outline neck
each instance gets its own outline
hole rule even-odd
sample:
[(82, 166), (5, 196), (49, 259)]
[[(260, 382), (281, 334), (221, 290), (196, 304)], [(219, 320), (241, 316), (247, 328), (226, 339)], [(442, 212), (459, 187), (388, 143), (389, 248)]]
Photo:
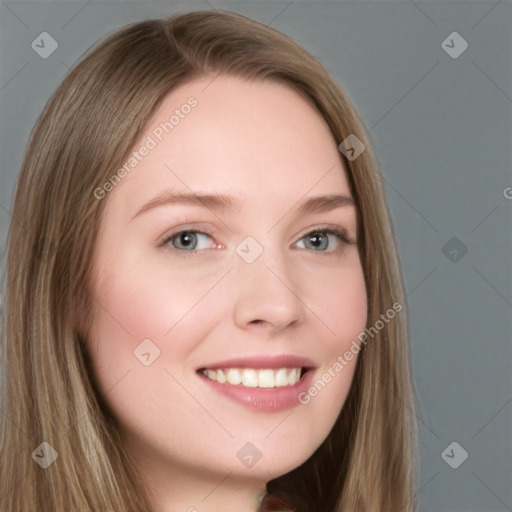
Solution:
[(266, 481), (253, 477), (242, 476), (227, 470), (224, 474), (203, 468), (195, 468), (182, 466), (173, 468), (159, 463), (153, 458), (149, 460), (140, 457), (136, 458), (136, 465), (145, 486), (148, 490), (156, 512), (257, 512), (261, 501), (266, 492)]
[(155, 504), (155, 512), (174, 512), (178, 511), (189, 512), (257, 512), (262, 498), (266, 492), (265, 482), (236, 478), (229, 474), (215, 477), (205, 475), (201, 477), (195, 473), (187, 474), (182, 473), (160, 482), (147, 480), (147, 484)]

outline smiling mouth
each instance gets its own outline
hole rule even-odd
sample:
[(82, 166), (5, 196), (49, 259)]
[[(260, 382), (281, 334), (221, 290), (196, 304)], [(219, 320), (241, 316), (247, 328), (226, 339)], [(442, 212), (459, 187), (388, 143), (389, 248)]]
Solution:
[(203, 368), (197, 371), (207, 378), (218, 383), (253, 388), (272, 389), (293, 386), (311, 369), (306, 367), (283, 367), (272, 369), (264, 368), (260, 369), (250, 368), (230, 368), (214, 369)]

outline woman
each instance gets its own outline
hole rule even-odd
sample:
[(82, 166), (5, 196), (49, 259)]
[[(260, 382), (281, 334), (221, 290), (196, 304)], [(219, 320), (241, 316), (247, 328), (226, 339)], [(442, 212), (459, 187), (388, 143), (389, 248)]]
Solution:
[(70, 72), (48, 103), (31, 136), (17, 185), (8, 244), (8, 285), (6, 299), (6, 386), (0, 458), (0, 510), (139, 511), (195, 510), (396, 511), (414, 511), (416, 429), (407, 336), (405, 300), (395, 243), (376, 159), (363, 126), (348, 98), (321, 64), (289, 38), (264, 25), (232, 12), (200, 12), (137, 23), (119, 30), (91, 50)]

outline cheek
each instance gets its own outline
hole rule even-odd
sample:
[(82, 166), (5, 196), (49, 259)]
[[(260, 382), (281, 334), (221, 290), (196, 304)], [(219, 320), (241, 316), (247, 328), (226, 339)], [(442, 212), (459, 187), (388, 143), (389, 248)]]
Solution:
[(98, 389), (109, 409), (119, 421), (125, 433), (136, 432), (137, 437), (148, 440), (148, 446), (156, 441), (179, 451), (179, 440), (175, 443), (166, 437), (169, 429), (179, 432), (183, 425), (190, 425), (197, 411), (190, 399), (179, 383), (183, 382), (181, 370), (188, 355), (195, 345), (195, 340), (204, 338), (207, 334), (207, 328), (194, 317), (194, 304), (204, 291), (204, 284), (185, 286), (185, 281), (173, 280), (172, 285), (158, 278), (156, 270), (127, 263), (119, 265), (94, 289), (93, 328), (87, 338), (93, 371)]
[(330, 355), (344, 351), (365, 327), (367, 320), (367, 297), (365, 281), (362, 269), (359, 264), (354, 263), (324, 276), (321, 280), (317, 279), (309, 281), (311, 288), (306, 295), (310, 298), (313, 310), (318, 321), (318, 332), (322, 334), (323, 346)]
[(321, 413), (325, 420), (324, 425), (325, 433), (328, 426), (333, 424), (342, 408), (351, 385), (361, 347), (361, 343), (358, 337), (365, 329), (367, 320), (367, 292), (362, 268), (358, 263), (342, 268), (323, 280), (324, 285), (321, 289), (317, 286), (309, 293), (318, 322), (317, 351), (322, 353), (322, 365), (317, 369), (314, 382), (301, 402), (311, 411)]
[[(96, 379), (102, 393), (108, 393), (111, 401), (114, 395), (110, 390), (116, 388), (117, 405), (124, 408), (127, 402), (141, 402), (144, 408), (150, 407), (160, 389), (164, 400), (165, 390), (177, 386), (165, 369), (180, 378), (188, 357), (208, 336), (212, 326), (222, 312), (214, 307), (220, 303), (219, 291), (214, 290), (205, 297), (205, 293), (216, 283), (217, 275), (201, 280), (193, 279), (183, 272), (170, 273), (162, 265), (140, 263), (145, 259), (132, 257), (126, 250), (127, 257), (109, 270), (93, 289), (93, 328), (87, 337)], [(152, 402), (148, 403), (146, 392), (151, 392)], [(131, 388), (130, 382), (139, 382)]]
[(95, 305), (94, 322), (97, 334), (108, 339), (113, 352), (120, 354), (131, 351), (146, 338), (167, 342), (172, 336), (172, 329), (191, 313), (195, 305), (204, 293), (205, 284), (183, 277), (178, 273), (166, 275), (161, 268), (148, 266), (127, 260), (124, 266), (118, 265), (94, 291)]

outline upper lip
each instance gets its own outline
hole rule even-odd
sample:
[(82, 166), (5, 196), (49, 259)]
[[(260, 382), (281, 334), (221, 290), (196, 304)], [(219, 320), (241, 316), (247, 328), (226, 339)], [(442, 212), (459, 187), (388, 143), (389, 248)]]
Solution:
[(247, 357), (240, 357), (222, 360), (208, 364), (197, 370), (206, 369), (239, 368), (270, 369), (275, 369), (287, 367), (300, 367), (308, 369), (314, 368), (313, 362), (308, 358), (292, 355), (283, 354), (274, 356), (264, 355), (259, 355)]

